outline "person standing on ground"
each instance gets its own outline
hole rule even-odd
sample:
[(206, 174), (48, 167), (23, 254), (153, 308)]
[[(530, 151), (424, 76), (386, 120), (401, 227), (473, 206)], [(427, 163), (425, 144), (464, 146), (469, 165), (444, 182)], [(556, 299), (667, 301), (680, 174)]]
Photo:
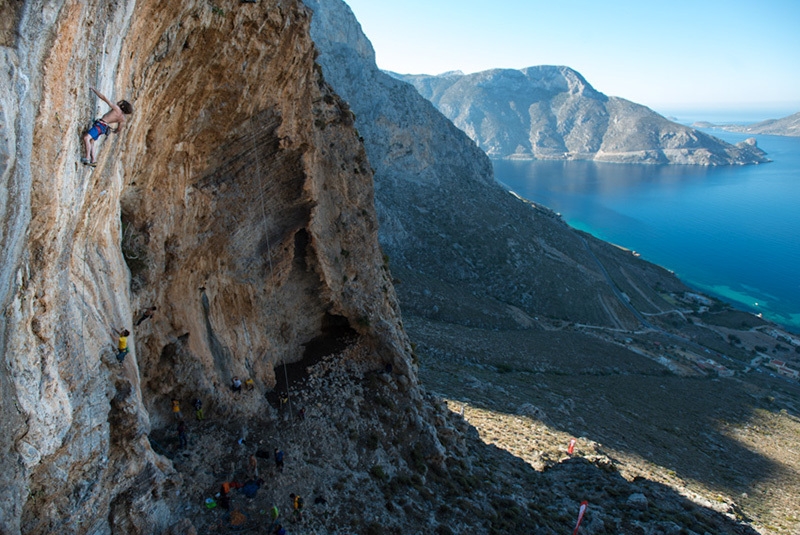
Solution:
[(226, 481), (221, 484), (220, 491), (217, 498), (218, 503), (223, 509), (228, 510), (230, 509), (230, 498), (229, 493), (231, 489), (230, 483)]
[(180, 401), (176, 399), (172, 399), (172, 408), (173, 414), (177, 420), (182, 420), (182, 417), (180, 405)]
[(233, 392), (237, 392), (241, 391), (242, 385), (242, 383), (238, 376), (234, 376), (231, 381), (231, 388)]
[(292, 519), (293, 522), (302, 522), (302, 511), (304, 502), (301, 496), (291, 493), (290, 496), (292, 503), (293, 508)]
[(179, 448), (183, 449), (188, 446), (188, 441), (186, 431), (186, 426), (183, 420), (179, 421), (177, 426), (179, 441)]
[(193, 406), (195, 410), (196, 418), (198, 420), (203, 420), (204, 418), (204, 414), (202, 406), (202, 401), (198, 398), (193, 401)]
[[(125, 115), (131, 114), (133, 110), (132, 106), (129, 102), (122, 100), (115, 104), (109, 99), (94, 88), (90, 87), (91, 91), (95, 93), (99, 98), (108, 104), (111, 109), (100, 118), (94, 121), (93, 124), (83, 136), (85, 152), (85, 157), (81, 159), (81, 163), (92, 167), (96, 166), (96, 142), (101, 135), (108, 135), (109, 131), (113, 133), (119, 133), (125, 123)], [(110, 125), (117, 123), (117, 129), (112, 129)]]
[(249, 458), (249, 465), (254, 477), (254, 478), (258, 478), (258, 462), (256, 457), (255, 454), (251, 454)]
[(283, 472), (284, 462), (284, 454), (281, 450), (276, 447), (274, 450), (274, 458), (277, 472)]
[(268, 530), (270, 533), (277, 524), (277, 522), (279, 515), (279, 510), (276, 504), (273, 504), (271, 510), (270, 508), (270, 513), (271, 523)]

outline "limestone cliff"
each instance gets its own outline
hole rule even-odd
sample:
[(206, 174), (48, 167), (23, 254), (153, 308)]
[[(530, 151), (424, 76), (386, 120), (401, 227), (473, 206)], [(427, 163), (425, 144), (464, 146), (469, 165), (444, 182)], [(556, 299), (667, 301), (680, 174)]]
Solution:
[[(155, 533), (177, 519), (169, 504), (181, 479), (169, 461), (151, 450), (148, 434), (169, 420), (170, 400), (199, 396), (231, 418), (270, 412), (266, 398), (236, 404), (228, 387), (233, 376), (252, 377), (261, 391), (276, 387), (275, 365), (333, 351), (346, 339), (367, 349), (360, 365), (367, 370), (391, 363), (408, 388), (415, 389), (408, 342), (400, 326), (393, 290), (376, 237), (371, 170), (356, 134), (350, 109), (322, 80), (308, 32), (310, 12), (295, 0), (275, 0), (217, 6), (204, 1), (167, 2), (155, 0), (112, 2), (2, 2), (2, 75), (0, 79), (0, 174), (2, 178), (0, 292), (5, 317), (0, 332), (3, 430), (0, 464), (6, 483), (0, 491), (0, 524), (4, 533)], [(93, 85), (114, 100), (126, 98), (135, 108), (122, 132), (102, 140), (96, 169), (79, 164), (81, 136), (94, 117), (108, 109), (88, 89)], [(117, 364), (115, 327), (133, 330), (125, 363)], [(157, 306), (156, 316), (135, 327), (141, 308)]]
[(417, 89), (493, 158), (594, 160), (603, 162), (711, 165), (737, 165), (768, 162), (765, 154), (753, 144), (731, 145), (704, 133), (668, 120), (648, 108), (619, 97), (609, 97), (596, 90), (576, 71), (564, 66), (536, 66), (523, 69), (495, 69), (466, 75), (457, 71), (436, 76), (422, 75), (392, 75), (414, 85)]

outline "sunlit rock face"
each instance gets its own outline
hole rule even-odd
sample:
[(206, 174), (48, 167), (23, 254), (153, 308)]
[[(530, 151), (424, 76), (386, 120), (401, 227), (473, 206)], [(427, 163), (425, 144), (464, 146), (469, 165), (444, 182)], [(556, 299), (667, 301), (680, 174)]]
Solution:
[[(348, 337), (371, 349), (365, 368), (392, 365), (413, 391), (416, 381), (384, 259), (378, 246), (371, 171), (347, 105), (327, 86), (314, 62), (315, 52), (307, 31), (311, 14), (299, 1), (269, 0), (218, 7), (202, 0), (178, 2), (13, 2), (3, 7), (0, 91), (1, 265), (0, 293), (4, 314), (0, 339), (5, 365), (0, 373), (3, 422), (1, 469), (7, 482), (0, 490), (0, 523), (8, 533), (156, 533), (177, 521), (169, 505), (181, 480), (169, 462), (152, 451), (146, 434), (169, 416), (169, 399), (200, 395), (235, 417), (267, 411), (266, 399), (234, 404), (227, 386), (235, 375), (251, 377), (262, 390), (275, 386), (275, 363), (302, 361), (308, 346), (321, 350)], [(128, 99), (135, 108), (121, 133), (101, 139), (97, 168), (81, 165), (81, 134), (107, 107), (90, 92), (91, 85), (113, 100)], [(124, 363), (116, 361), (116, 329), (132, 330)], [(134, 327), (142, 309), (156, 305), (156, 315)]]

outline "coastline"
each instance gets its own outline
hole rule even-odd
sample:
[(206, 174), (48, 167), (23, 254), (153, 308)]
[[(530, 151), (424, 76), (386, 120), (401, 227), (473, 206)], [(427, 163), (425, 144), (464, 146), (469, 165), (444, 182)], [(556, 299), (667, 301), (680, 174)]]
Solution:
[[(588, 162), (515, 161), (492, 160), (495, 179), (504, 189), (562, 215), (562, 219), (572, 227), (604, 241), (637, 251), (647, 261), (671, 271), (688, 286), (753, 314), (759, 314), (789, 332), (800, 333), (800, 291), (790, 266), (800, 264), (800, 250), (790, 229), (800, 227), (800, 216), (794, 207), (800, 202), (800, 186), (795, 179), (800, 163), (799, 139), (759, 135), (774, 162), (767, 166), (699, 168), (695, 166), (615, 164)], [(745, 135), (723, 133), (733, 142)]]

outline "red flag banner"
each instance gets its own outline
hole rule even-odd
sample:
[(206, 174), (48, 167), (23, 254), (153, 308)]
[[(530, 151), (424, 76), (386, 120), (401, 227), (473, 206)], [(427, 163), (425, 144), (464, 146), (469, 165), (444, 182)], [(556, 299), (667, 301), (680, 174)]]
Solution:
[(579, 513), (576, 525), (573, 532), (573, 535), (578, 535), (578, 531), (585, 514), (588, 507), (588, 501), (583, 501), (580, 505)]

